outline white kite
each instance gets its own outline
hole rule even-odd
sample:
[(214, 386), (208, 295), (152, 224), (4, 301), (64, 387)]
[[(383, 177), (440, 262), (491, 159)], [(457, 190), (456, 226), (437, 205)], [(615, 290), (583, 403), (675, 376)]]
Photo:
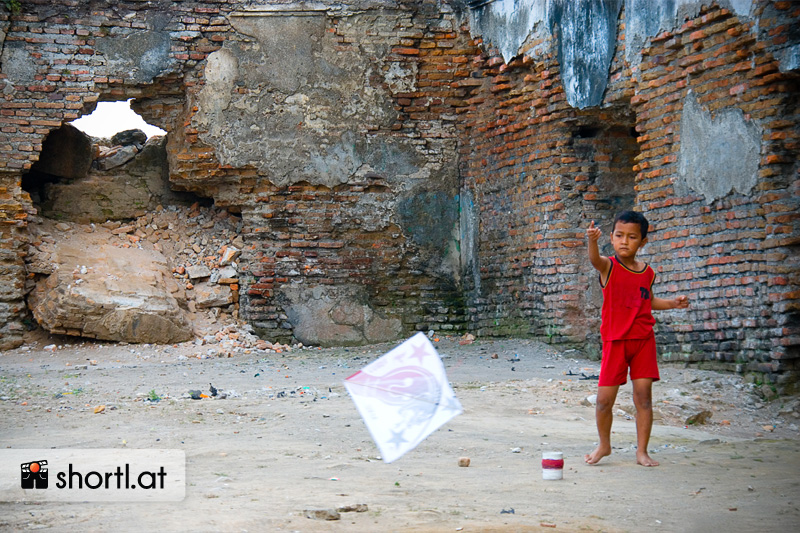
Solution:
[(345, 385), (386, 463), (390, 463), (414, 448), (435, 430), (463, 411), (461, 406), (448, 382), (443, 364), (435, 349), (426, 336), (420, 332), (345, 380)]

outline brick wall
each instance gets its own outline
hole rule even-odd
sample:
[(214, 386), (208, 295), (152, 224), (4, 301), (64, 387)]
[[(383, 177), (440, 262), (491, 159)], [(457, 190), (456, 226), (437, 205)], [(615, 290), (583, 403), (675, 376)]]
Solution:
[[(246, 1), (177, 2), (165, 13), (154, 12), (147, 2), (94, 2), (27, 0), (20, 15), (0, 14), (5, 59), (0, 74), (0, 244), (4, 292), (0, 296), (0, 346), (18, 344), (24, 316), (25, 215), (35, 207), (19, 186), (21, 175), (36, 161), (44, 138), (53, 128), (92, 111), (97, 101), (135, 98), (133, 107), (149, 122), (167, 130), (172, 186), (207, 196), (243, 216), (245, 275), (240, 289), (241, 313), (270, 335), (289, 335), (291, 328), (275, 290), (285, 285), (334, 286), (346, 282), (364, 287), (371, 307), (401, 319), (405, 330), (436, 328), (490, 335), (528, 334), (553, 342), (575, 343), (597, 352), (600, 296), (595, 275), (585, 258), (585, 226), (593, 219), (608, 233), (612, 214), (628, 205), (645, 212), (655, 228), (643, 257), (658, 268), (658, 296), (690, 295), (692, 310), (658, 313), (662, 359), (771, 375), (772, 381), (796, 379), (798, 350), (798, 78), (794, 72), (781, 72), (775, 56), (798, 31), (799, 9), (793, 2), (755, 2), (751, 18), (741, 19), (714, 4), (680, 25), (649, 39), (636, 66), (625, 61), (625, 12), (620, 16), (617, 46), (602, 107), (579, 110), (567, 104), (554, 45), (548, 36), (531, 38), (508, 65), (492, 48), (472, 39), (461, 14), (438, 2), (398, 2), (394, 8), (366, 9), (369, 24), (354, 24), (350, 12), (327, 12), (325, 29), (343, 53), (357, 53), (372, 74), (363, 84), (390, 97), (396, 117), (386, 124), (364, 119), (352, 127), (359, 138), (414, 146), (422, 166), (450, 166), (457, 170), (455, 182), (424, 182), (418, 201), (432, 203), (447, 195), (461, 198), (461, 236), (449, 243), (423, 243), (408, 229), (427, 220), (399, 216), (401, 186), (391, 180), (391, 173), (368, 173), (332, 186), (300, 180), (277, 186), (255, 166), (223, 164), (196, 119), (207, 57), (228, 42), (250, 42), (230, 26), (230, 14), (249, 5)], [(757, 184), (710, 199), (686, 186), (680, 173), (681, 119), (691, 91), (696, 106), (711, 117), (735, 108), (746, 124), (757, 124), (762, 135)], [(144, 34), (170, 38), (159, 75), (146, 77), (148, 65), (114, 66), (108, 41), (139, 38)], [(461, 246), (462, 275), (438, 271), (433, 259)], [(385, 72), (395, 67), (415, 74), (412, 85), (386, 83)]]
[[(479, 279), (468, 288), (471, 324), (484, 335), (509, 330), (526, 332), (554, 342), (575, 342), (596, 353), (599, 349), (599, 286), (586, 257), (584, 231), (590, 220), (596, 220), (608, 236), (612, 214), (628, 204), (645, 213), (655, 228), (642, 257), (657, 268), (656, 295), (667, 298), (686, 293), (692, 301), (691, 311), (656, 312), (662, 360), (694, 362), (701, 366), (768, 374), (774, 382), (796, 380), (798, 365), (798, 240), (798, 76), (781, 72), (772, 51), (796, 31), (800, 6), (790, 2), (762, 3), (755, 6), (759, 28), (714, 5), (674, 30), (663, 32), (645, 46), (640, 67), (634, 73), (624, 59), (625, 13), (621, 14), (617, 49), (602, 107), (577, 111), (566, 104), (553, 43), (529, 42), (527, 54), (507, 64), (492, 50), (475, 60), (475, 77), (483, 82), (472, 87), (462, 123), (461, 171), (465, 188), (475, 199), (480, 216)], [(680, 184), (678, 165), (683, 104), (690, 90), (712, 117), (726, 108), (740, 109), (745, 120), (757, 123), (763, 132), (757, 184), (749, 193), (735, 191), (712, 201)]]

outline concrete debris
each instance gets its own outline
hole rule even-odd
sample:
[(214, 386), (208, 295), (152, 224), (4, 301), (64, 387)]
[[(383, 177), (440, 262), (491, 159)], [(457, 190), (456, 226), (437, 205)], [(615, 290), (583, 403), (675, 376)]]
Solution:
[(101, 148), (97, 161), (97, 165), (100, 170), (109, 170), (124, 165), (133, 159), (139, 152), (139, 149), (135, 146), (131, 145), (129, 146), (116, 146), (109, 149)]
[(318, 520), (327, 520), (329, 521), (340, 520), (341, 517), (339, 512), (334, 509), (309, 509), (303, 511), (306, 518)]
[(207, 266), (200, 264), (202, 265), (193, 265), (186, 268), (186, 273), (190, 279), (194, 280), (196, 279), (207, 278), (211, 276), (211, 271)]
[(32, 217), (31, 232), (33, 236), (27, 250), (29, 305), (38, 323), (48, 332), (127, 342), (175, 343), (198, 337), (202, 344), (213, 344), (214, 352), (204, 356), (229, 357), (238, 351), (253, 350), (284, 352), (291, 350), (291, 346), (271, 343), (254, 335), (250, 326), (238, 321), (239, 273), (236, 261), (245, 245), (239, 234), (241, 218), (224, 210), (197, 204), (162, 206), (135, 219), (106, 221), (99, 224), (65, 223), (37, 216)]
[(141, 146), (145, 144), (147, 140), (147, 136), (145, 132), (139, 129), (129, 129), (116, 133), (111, 139), (111, 144), (120, 146), (137, 145)]

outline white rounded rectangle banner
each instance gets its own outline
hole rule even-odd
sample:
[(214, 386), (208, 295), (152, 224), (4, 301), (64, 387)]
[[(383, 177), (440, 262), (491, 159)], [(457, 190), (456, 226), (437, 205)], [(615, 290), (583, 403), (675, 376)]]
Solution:
[(0, 449), (0, 501), (13, 502), (46, 501), (73, 502), (93, 502), (182, 501), (185, 496), (185, 451), (175, 449)]

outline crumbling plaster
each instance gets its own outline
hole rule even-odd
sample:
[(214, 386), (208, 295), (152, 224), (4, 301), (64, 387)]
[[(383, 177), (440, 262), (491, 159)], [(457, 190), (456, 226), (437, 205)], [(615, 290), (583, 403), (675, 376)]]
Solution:
[[(693, 18), (706, 2), (695, 0), (587, 0), (579, 2), (571, 0), (491, 0), (484, 2), (473, 2), (474, 7), (471, 12), (471, 30), (473, 34), (482, 37), (486, 45), (498, 49), (507, 63), (520, 54), (535, 55), (541, 51), (540, 47), (528, 47), (527, 43), (555, 38), (565, 91), (570, 105), (580, 109), (600, 105), (608, 81), (609, 69), (617, 42), (617, 20), (624, 3), (626, 25), (625, 38), (625, 59), (636, 67), (641, 61), (641, 51), (650, 38), (662, 31), (676, 28), (687, 18)], [(720, 0), (720, 4), (731, 8), (738, 15), (748, 17), (752, 7), (752, 0)], [(786, 50), (787, 64), (791, 64), (797, 55), (796, 48)]]
[(714, 117), (698, 103), (695, 95), (690, 92), (684, 102), (681, 123), (681, 139), (678, 169), (678, 192), (685, 196), (687, 188), (702, 194), (708, 204), (735, 191), (747, 196), (757, 184), (759, 164), (761, 157), (761, 128), (752, 121), (745, 120), (743, 112), (736, 108), (724, 109)]

